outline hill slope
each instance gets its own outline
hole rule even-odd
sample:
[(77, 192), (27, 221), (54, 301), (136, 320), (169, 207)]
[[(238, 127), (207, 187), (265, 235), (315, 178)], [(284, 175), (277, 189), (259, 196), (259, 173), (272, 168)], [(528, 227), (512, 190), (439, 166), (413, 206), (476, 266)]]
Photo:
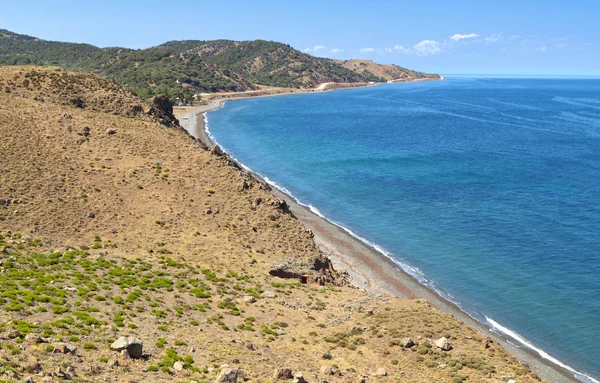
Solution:
[[(0, 150), (3, 154), (0, 169), (0, 368), (6, 381), (20, 381), (32, 375), (33, 380), (71, 378), (76, 381), (213, 381), (226, 373), (237, 376), (242, 369), (248, 382), (274, 382), (276, 371), (283, 378), (301, 371), (307, 381), (353, 382), (376, 381), (496, 382), (517, 376), (519, 383), (535, 383), (537, 377), (494, 342), (485, 342), (486, 336), (424, 302), (372, 295), (348, 285), (347, 277), (334, 269), (313, 241), (312, 236), (263, 183), (254, 179), (224, 156), (211, 152), (183, 132), (176, 124), (159, 124), (141, 99), (92, 75), (71, 74), (54, 68), (0, 67)], [(128, 334), (143, 341), (143, 358), (133, 359), (110, 348), (114, 340)], [(104, 102), (119, 97), (126, 106), (142, 105), (144, 112), (132, 114)], [(444, 352), (433, 343), (444, 335), (455, 348)], [(72, 87), (86, 102), (82, 105), (72, 105)]]
[(285, 44), (260, 40), (242, 42), (226, 40), (205, 41), (193, 40), (168, 42), (152, 48), (137, 50), (122, 48), (98, 48), (90, 45), (47, 41), (24, 35), (16, 34), (6, 30), (0, 30), (0, 65), (20, 65), (25, 64), (48, 65), (60, 65), (67, 69), (89, 71), (128, 87), (144, 97), (164, 93), (174, 97), (189, 99), (193, 93), (254, 90), (261, 86), (301, 88), (314, 87), (325, 82), (352, 83), (382, 82), (392, 79), (403, 79), (424, 78), (439, 79), (438, 75), (430, 75), (397, 67), (392, 71), (371, 62), (369, 68), (343, 65), (335, 60), (316, 57), (301, 52)]
[(368, 73), (383, 79), (386, 81), (408, 81), (418, 79), (432, 79), (439, 78), (439, 76), (411, 70), (392, 64), (378, 64), (370, 60), (352, 59), (350, 60), (336, 60), (336, 62), (345, 68), (357, 73)]

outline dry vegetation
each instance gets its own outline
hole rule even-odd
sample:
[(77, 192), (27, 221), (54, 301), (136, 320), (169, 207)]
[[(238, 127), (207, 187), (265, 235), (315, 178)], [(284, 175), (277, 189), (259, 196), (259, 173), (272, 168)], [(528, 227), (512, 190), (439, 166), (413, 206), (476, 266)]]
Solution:
[(399, 66), (391, 64), (379, 64), (370, 60), (353, 59), (349, 60), (337, 60), (335, 61), (345, 68), (357, 73), (367, 72), (384, 79), (387, 81), (396, 81), (400, 82), (405, 81), (411, 81), (421, 79), (431, 79), (436, 80), (440, 78), (439, 75), (429, 74), (418, 72), (403, 68)]
[[(64, 74), (48, 68), (16, 67), (0, 69), (0, 285), (0, 369), (3, 379), (16, 382), (31, 377), (33, 382), (54, 380), (146, 382), (150, 381), (213, 382), (224, 371), (242, 369), (248, 382), (273, 382), (275, 370), (288, 368), (310, 382), (400, 381), (405, 382), (535, 382), (537, 377), (497, 345), (448, 314), (430, 307), (428, 303), (371, 295), (346, 284), (344, 276), (332, 270), (313, 241), (312, 236), (270, 192), (268, 186), (250, 177), (217, 151), (210, 151), (174, 126), (157, 123), (145, 103), (120, 88), (89, 75), (79, 82), (79, 74)], [(144, 341), (144, 358), (133, 359), (111, 350), (110, 345), (120, 336), (130, 334)], [(445, 352), (434, 345), (437, 338), (446, 337), (454, 348)], [(76, 93), (86, 100), (81, 106), (70, 102)], [(50, 80), (57, 73), (61, 81)]]

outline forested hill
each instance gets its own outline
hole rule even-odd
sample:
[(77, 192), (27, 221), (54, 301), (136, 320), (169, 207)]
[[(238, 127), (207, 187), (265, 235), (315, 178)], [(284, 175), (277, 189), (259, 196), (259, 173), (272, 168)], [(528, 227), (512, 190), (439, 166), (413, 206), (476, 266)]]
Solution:
[(28, 64), (61, 66), (67, 69), (89, 71), (128, 87), (144, 97), (165, 93), (175, 98), (190, 98), (192, 94), (199, 92), (243, 91), (255, 89), (260, 86), (303, 88), (315, 87), (324, 82), (351, 83), (372, 82), (383, 82), (397, 79), (408, 80), (416, 78), (439, 78), (439, 76), (412, 71), (396, 66), (391, 78), (378, 69), (379, 64), (370, 63), (368, 68), (344, 65), (339, 61), (311, 56), (282, 43), (259, 40), (241, 42), (226, 40), (204, 41), (193, 40), (168, 42), (151, 48), (137, 50), (125, 48), (100, 48), (87, 44), (48, 41), (0, 29), (0, 65), (21, 65)]

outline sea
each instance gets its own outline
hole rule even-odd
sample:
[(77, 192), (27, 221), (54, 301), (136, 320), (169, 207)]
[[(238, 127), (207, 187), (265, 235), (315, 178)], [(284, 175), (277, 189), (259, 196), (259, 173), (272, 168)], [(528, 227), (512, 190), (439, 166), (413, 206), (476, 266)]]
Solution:
[(583, 382), (599, 382), (600, 368), (600, 78), (532, 78), (473, 76), (446, 76), (444, 81), (401, 83), (335, 91), (231, 101), (206, 115), (208, 134), (234, 158), (318, 214), (335, 223), (392, 259), (403, 269), (497, 333), (510, 336), (519, 347), (530, 348), (544, 358), (569, 370)]

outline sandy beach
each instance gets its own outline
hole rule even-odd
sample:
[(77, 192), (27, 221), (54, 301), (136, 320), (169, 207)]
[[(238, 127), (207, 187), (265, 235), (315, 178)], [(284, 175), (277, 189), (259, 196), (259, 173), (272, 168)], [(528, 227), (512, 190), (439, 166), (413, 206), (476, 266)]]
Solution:
[[(557, 365), (542, 357), (535, 351), (524, 346), (516, 346), (517, 341), (507, 336), (493, 332), (489, 327), (473, 318), (463, 311), (455, 304), (445, 299), (432, 289), (422, 284), (414, 277), (403, 270), (392, 260), (380, 252), (358, 239), (342, 228), (315, 214), (306, 207), (297, 203), (294, 198), (273, 188), (274, 194), (288, 203), (291, 211), (308, 229), (312, 230), (316, 242), (332, 261), (337, 269), (342, 269), (349, 273), (355, 286), (375, 294), (386, 294), (409, 299), (426, 299), (433, 307), (450, 313), (458, 319), (477, 329), (501, 344), (506, 350), (539, 374), (539, 376), (551, 382), (579, 382), (570, 371)], [(220, 108), (226, 101), (245, 98), (249, 96), (234, 95), (236, 96), (212, 99), (205, 105), (197, 107), (176, 107), (174, 112), (188, 132), (209, 148), (214, 144), (207, 135), (204, 116), (207, 112)], [(265, 97), (284, 94), (255, 95), (251, 97)], [(253, 175), (263, 181), (258, 175)]]

